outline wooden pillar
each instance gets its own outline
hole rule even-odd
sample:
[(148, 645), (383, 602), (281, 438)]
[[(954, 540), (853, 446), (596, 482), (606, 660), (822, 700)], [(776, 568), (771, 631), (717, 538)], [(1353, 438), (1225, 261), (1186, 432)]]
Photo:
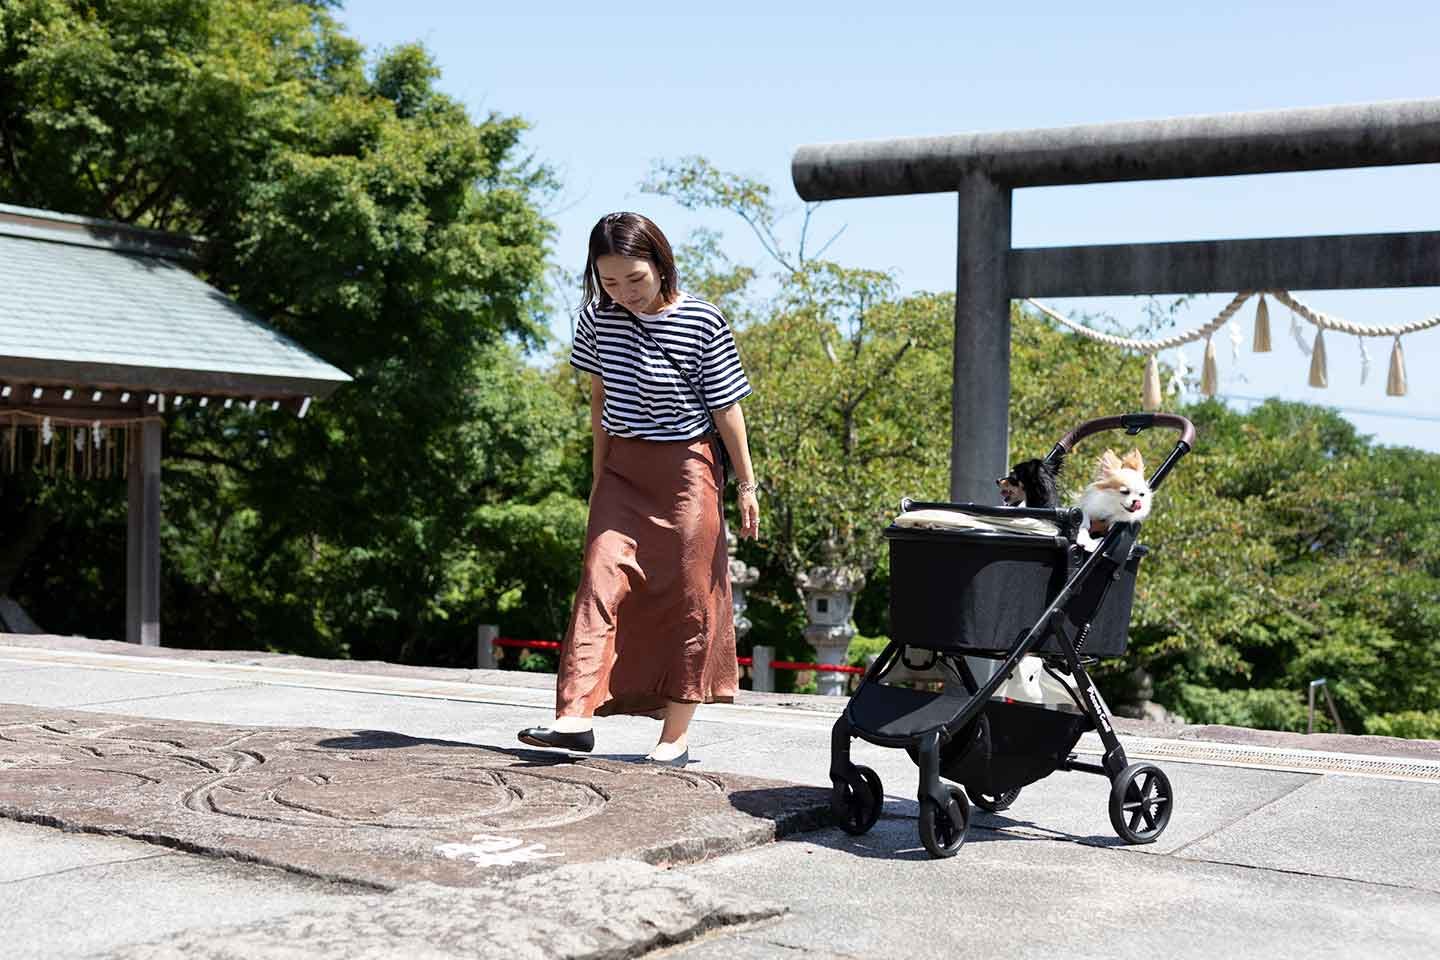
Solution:
[(758, 692), (775, 692), (775, 673), (772, 664), (775, 658), (775, 650), (774, 646), (759, 645), (752, 647), (752, 690)]
[(996, 496), (995, 478), (1007, 472), (1010, 383), (1010, 322), (1007, 265), (1011, 242), (1011, 189), (996, 183), (981, 171), (963, 175), (958, 186), (959, 209), (952, 400), (952, 428), (950, 500), (993, 503)]
[(160, 531), (161, 509), (161, 423), (157, 420), (147, 420), (134, 430), (129, 451), (128, 479), (127, 590), (126, 619), (126, 638), (128, 642), (151, 646), (160, 646)]
[(477, 667), (481, 669), (496, 669), (498, 665), (495, 654), (494, 643), (498, 636), (498, 625), (492, 624), (482, 624), (478, 626), (477, 645)]

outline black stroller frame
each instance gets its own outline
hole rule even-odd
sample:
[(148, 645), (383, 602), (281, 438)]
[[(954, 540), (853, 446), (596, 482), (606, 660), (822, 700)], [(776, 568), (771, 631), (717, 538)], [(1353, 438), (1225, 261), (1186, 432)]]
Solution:
[[(873, 769), (851, 763), (850, 740), (856, 737), (881, 746), (907, 749), (919, 767), (920, 838), (932, 857), (952, 857), (963, 844), (970, 820), (970, 801), (993, 813), (1010, 807), (1023, 786), (1059, 769), (1097, 774), (1110, 779), (1110, 820), (1117, 834), (1128, 843), (1153, 843), (1169, 823), (1174, 798), (1165, 772), (1148, 763), (1131, 764), (1114, 730), (1108, 707), (1087, 672), (1087, 642), (1097, 638), (1104, 656), (1123, 652), (1133, 592), (1135, 570), (1146, 549), (1137, 542), (1140, 523), (1114, 523), (1090, 554), (1074, 543), (1082, 520), (1080, 510), (996, 507), (965, 503), (914, 502), (906, 499), (901, 508), (954, 510), (981, 517), (1030, 517), (1055, 523), (1061, 532), (1053, 538), (1031, 534), (978, 533), (964, 538), (987, 549), (1043, 550), (1068, 559), (1052, 576), (1044, 609), (1005, 646), (999, 638), (961, 637), (961, 643), (936, 641), (934, 627), (956, 613), (955, 598), (938, 598), (929, 611), (896, 610), (895, 541), (905, 537), (892, 529), (892, 636), (888, 645), (865, 674), (831, 733), (831, 809), (838, 823), (851, 834), (864, 834), (876, 823), (883, 801), (883, 786)], [(990, 699), (1027, 656), (1043, 648), (1046, 673), (1068, 672), (1074, 685), (1065, 684), (1081, 713), (1068, 715), (1030, 707), (1010, 707)], [(1080, 439), (1106, 430), (1123, 429), (1132, 436), (1155, 426), (1179, 429), (1182, 437), (1148, 482), (1155, 490), (1194, 443), (1194, 426), (1184, 417), (1160, 413), (1113, 416), (1085, 422), (1058, 441), (1045, 460), (1057, 468)], [(928, 650), (931, 659), (924, 669), (939, 665), (947, 690), (937, 693), (883, 684), (883, 679), (899, 665), (916, 668), (906, 660), (906, 649)], [(1096, 730), (1104, 748), (1100, 764), (1080, 761), (1071, 750), (1085, 730)], [(978, 683), (965, 658), (969, 655), (998, 660), (998, 667), (986, 682)], [(1007, 760), (1003, 747), (1028, 742), (1028, 749)], [(1017, 731), (1016, 710), (1029, 711)], [(942, 773), (966, 787), (943, 784)], [(925, 534), (923, 538), (943, 542), (944, 534)]]

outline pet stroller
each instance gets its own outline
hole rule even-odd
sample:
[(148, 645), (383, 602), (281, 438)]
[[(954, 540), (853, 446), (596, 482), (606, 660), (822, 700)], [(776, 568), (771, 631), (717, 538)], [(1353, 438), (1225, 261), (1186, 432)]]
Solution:
[[(886, 529), (891, 565), (891, 641), (866, 673), (832, 730), (831, 808), (839, 824), (851, 834), (864, 834), (877, 822), (883, 799), (882, 783), (873, 769), (850, 762), (850, 742), (855, 736), (877, 745), (906, 749), (919, 767), (920, 838), (932, 857), (953, 857), (965, 840), (972, 801), (992, 813), (1009, 807), (1023, 787), (1059, 769), (1106, 775), (1110, 782), (1109, 814), (1114, 831), (1128, 844), (1156, 841), (1170, 821), (1173, 797), (1169, 779), (1156, 765), (1129, 762), (1111, 724), (1109, 711), (1086, 671), (1086, 664), (1125, 651), (1137, 567), (1146, 550), (1137, 541), (1139, 523), (1114, 523), (1091, 553), (1075, 543), (1081, 520), (1080, 510), (994, 507), (965, 503), (919, 503), (905, 500), (900, 517)], [(1045, 458), (1057, 468), (1081, 438), (1119, 428), (1132, 435), (1156, 426), (1178, 429), (1182, 437), (1149, 481), (1155, 489), (1193, 445), (1195, 428), (1186, 418), (1168, 414), (1132, 414), (1087, 421), (1065, 435)], [(940, 671), (945, 689), (936, 693), (884, 682), (899, 667)], [(1072, 751), (1083, 732), (1097, 730), (1104, 750), (1100, 764), (1080, 761)], [(929, 662), (917, 665), (907, 658), (919, 651)]]

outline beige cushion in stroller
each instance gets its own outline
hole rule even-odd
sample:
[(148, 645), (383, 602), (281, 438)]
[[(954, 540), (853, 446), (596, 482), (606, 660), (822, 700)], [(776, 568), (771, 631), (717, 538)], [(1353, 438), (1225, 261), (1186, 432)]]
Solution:
[(909, 528), (941, 530), (970, 530), (1029, 534), (1052, 537), (1059, 535), (1059, 528), (1053, 523), (1035, 518), (1020, 516), (1014, 518), (989, 516), (981, 517), (954, 510), (940, 509), (920, 509), (902, 513), (893, 521), (896, 526)]

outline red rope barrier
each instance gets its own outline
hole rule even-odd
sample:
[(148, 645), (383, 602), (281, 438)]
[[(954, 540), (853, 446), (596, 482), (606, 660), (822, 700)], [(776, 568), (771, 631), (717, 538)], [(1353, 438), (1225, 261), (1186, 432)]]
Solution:
[(834, 672), (852, 674), (865, 674), (865, 668), (856, 666), (780, 661), (772, 661), (771, 665), (772, 669), (797, 670), (808, 670), (822, 672)]
[[(770, 665), (773, 669), (786, 670), (801, 670), (855, 674), (865, 674), (865, 668), (856, 666), (826, 664), (786, 661), (772, 661)], [(554, 641), (507, 638), (495, 638), (494, 646), (548, 650), (559, 650), (561, 643)], [(737, 657), (737, 664), (741, 666), (753, 666), (753, 657)]]
[(497, 638), (493, 641), (495, 646), (522, 648), (545, 649), (559, 649), (562, 645), (557, 641), (535, 640), (528, 640), (508, 638)]

